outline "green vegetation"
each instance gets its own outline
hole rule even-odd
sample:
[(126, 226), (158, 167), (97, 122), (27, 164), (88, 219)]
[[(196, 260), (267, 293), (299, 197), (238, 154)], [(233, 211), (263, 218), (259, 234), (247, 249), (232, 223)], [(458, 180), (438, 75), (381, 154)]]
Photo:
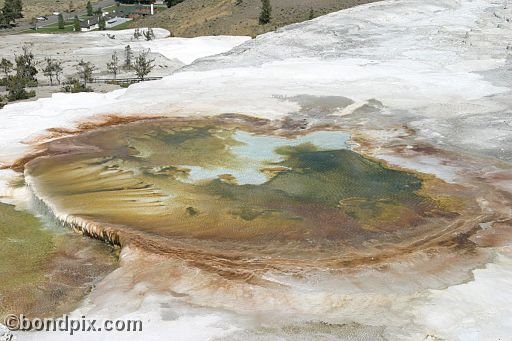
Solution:
[(15, 56), (16, 71), (15, 75), (11, 75), (13, 68), (13, 63), (7, 59), (3, 58), (0, 62), (0, 68), (5, 76), (4, 78), (0, 79), (0, 84), (5, 85), (8, 92), (6, 100), (11, 101), (27, 99), (35, 96), (35, 91), (28, 91), (24, 88), (37, 86), (37, 80), (35, 76), (38, 72), (35, 66), (34, 55), (33, 55), (29, 46), (23, 46), (21, 54)]
[(92, 92), (93, 90), (89, 87), (83, 85), (78, 79), (74, 78), (70, 78), (64, 82), (64, 87), (63, 85), (62, 90), (65, 92), (71, 93), (88, 92)]
[(174, 6), (178, 4), (183, 2), (185, 0), (165, 0), (165, 2), (167, 6), (168, 8), (169, 6), (169, 8)]
[(94, 12), (93, 14), (93, 9), (92, 5), (90, 1), (88, 1), (86, 5), (87, 15), (88, 16), (90, 17), (93, 16)]
[(16, 19), (19, 19), (23, 17), (22, 13), (23, 7), (21, 0), (5, 0), (2, 8), (0, 12), (0, 27), (10, 25), (11, 23), (15, 23)]
[(270, 2), (270, 0), (262, 0), (262, 6), (260, 15), (259, 19), (259, 23), (263, 25), (266, 24), (270, 23), (271, 19), (272, 8)]
[(109, 29), (112, 30), (122, 30), (130, 28), (131, 22), (132, 21), (127, 21), (123, 23), (122, 23), (111, 28)]
[(62, 30), (63, 29), (65, 28), (65, 23), (64, 18), (62, 13), (61, 12), (58, 16), (58, 28)]
[(137, 7), (137, 5), (123, 4), (119, 4), (118, 2), (118, 4), (110, 6), (103, 8), (103, 11), (108, 12), (110, 13), (114, 11), (117, 12), (121, 12), (121, 11), (125, 12)]
[[(62, 28), (59, 27), (59, 23), (56, 23), (49, 25), (37, 28), (37, 33), (58, 33), (71, 32), (75, 31), (75, 20), (73, 19), (71, 20), (65, 20), (64, 23), (64, 27)], [(79, 26), (79, 21), (78, 23), (78, 28)]]
[(31, 86), (37, 86), (37, 81), (36, 76), (38, 72), (36, 68), (36, 63), (34, 59), (34, 56), (31, 49), (28, 45), (22, 46), (22, 53), (18, 55), (15, 55), (16, 73), (19, 78), (24, 81), (26, 85)]
[(55, 246), (51, 234), (42, 228), (41, 223), (31, 214), (15, 210), (14, 206), (0, 204), (0, 279), (0, 315), (7, 313), (4, 309), (11, 308), (3, 304), (4, 297), (12, 295), (22, 286), (30, 285), (34, 286), (44, 281), (43, 269), (45, 264), (51, 256)]
[(14, 76), (10, 76), (7, 81), (7, 85), (6, 86), (8, 93), (7, 99), (10, 101), (22, 100), (31, 98), (35, 96), (35, 91), (32, 90), (28, 92), (25, 88), (26, 84), (26, 80), (17, 75)]
[(75, 16), (73, 20), (73, 31), (78, 32), (82, 31), (81, 30), (80, 21), (78, 17), (79, 16)]
[(49, 229), (44, 228), (42, 223), (30, 213), (17, 210), (12, 205), (0, 204), (0, 321), (9, 313), (22, 313), (32, 317), (42, 317), (56, 316), (74, 310), (75, 305), (88, 293), (92, 282), (114, 269), (117, 263), (117, 258), (110, 248), (101, 243), (96, 243), (71, 233), (56, 233)]
[(105, 19), (101, 14), (98, 19), (98, 28), (101, 32), (101, 30), (106, 30), (106, 21)]
[(7, 79), (13, 68), (13, 63), (9, 60), (5, 58), (2, 58), (0, 62), (0, 69), (3, 73), (5, 77), (5, 79)]

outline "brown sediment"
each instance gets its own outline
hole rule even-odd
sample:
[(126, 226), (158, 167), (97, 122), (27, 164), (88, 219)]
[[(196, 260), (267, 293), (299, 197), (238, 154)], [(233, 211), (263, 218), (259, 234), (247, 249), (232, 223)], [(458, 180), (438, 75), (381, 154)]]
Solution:
[(80, 123), (74, 128), (51, 128), (47, 129), (47, 133), (27, 141), (24, 142), (32, 147), (31, 149), (27, 154), (11, 163), (4, 165), (0, 165), (0, 169), (11, 169), (17, 172), (23, 172), (25, 165), (32, 160), (42, 156), (56, 155), (59, 153), (50, 151), (46, 146), (47, 142), (64, 137), (76, 135), (97, 129), (130, 123), (163, 118), (163, 116), (144, 116), (140, 115), (124, 116), (113, 114), (97, 116), (95, 121), (84, 122)]
[[(34, 184), (28, 181), (35, 193), (64, 224), (88, 236), (106, 241), (114, 245), (135, 247), (157, 254), (180, 259), (195, 267), (214, 272), (228, 278), (234, 278), (252, 282), (261, 282), (259, 275), (269, 270), (290, 271), (295, 268), (309, 269), (318, 268), (356, 268), (381, 264), (419, 252), (439, 252), (467, 254), (475, 251), (480, 245), (473, 240), (483, 231), (479, 224), (492, 218), (492, 214), (483, 212), (475, 201), (474, 187), (446, 183), (430, 175), (412, 172), (422, 179), (423, 185), (417, 194), (433, 201), (438, 209), (422, 219), (407, 220), (404, 216), (395, 221), (401, 226), (408, 224), (423, 226), (425, 231), (396, 242), (390, 239), (374, 240), (365, 236), (363, 231), (351, 230), (350, 220), (343, 216), (339, 223), (347, 230), (342, 233), (326, 229), (322, 232), (325, 239), (334, 239), (326, 243), (311, 247), (306, 244), (292, 241), (287, 243), (267, 242), (258, 246), (243, 242), (237, 243), (220, 240), (196, 239), (162, 235), (160, 230), (148, 231), (137, 229), (137, 225), (115, 224), (97, 217), (77, 214), (59, 216), (58, 210), (52, 207), (52, 200), (46, 201)], [(212, 126), (237, 127), (242, 126), (248, 131), (256, 133), (271, 133), (291, 137), (292, 132), (284, 130), (281, 125), (265, 120), (232, 114), (198, 119), (178, 118), (172, 120), (175, 127), (209, 122)], [(83, 146), (87, 133), (97, 130), (85, 130), (75, 146), (63, 139), (45, 144), (47, 150), (30, 161), (32, 167), (37, 169), (37, 159), (54, 158), (93, 150)], [(444, 152), (428, 145), (423, 144), (407, 149), (419, 154), (435, 155)], [(337, 238), (341, 238), (344, 233), (361, 233), (361, 246), (357, 247)], [(298, 210), (320, 222), (322, 218), (315, 209), (296, 206)], [(359, 136), (356, 140), (361, 150), (369, 150), (374, 147), (370, 141)], [(365, 157), (393, 169), (401, 169), (396, 166), (391, 166), (367, 152)], [(137, 186), (132, 189), (151, 192), (151, 196), (158, 195), (155, 189)], [(396, 153), (405, 150), (405, 144), (393, 144)], [(281, 173), (284, 167), (270, 167), (268, 171)], [(381, 229), (388, 232), (401, 229), (390, 225)], [(194, 210), (193, 216), (201, 217), (201, 210), (187, 205)], [(225, 174), (220, 178), (226, 182), (232, 182), (233, 178)], [(281, 248), (287, 248), (288, 254), (273, 253)], [(492, 237), (486, 237), (487, 245), (491, 245)], [(134, 127), (145, 122), (133, 121)], [(322, 128), (299, 132), (305, 134)], [(110, 129), (107, 124), (101, 128)]]
[[(46, 133), (32, 139), (24, 142), (32, 148), (27, 154), (9, 164), (1, 164), (0, 169), (11, 169), (18, 172), (23, 172), (25, 165), (32, 160), (42, 156), (60, 155), (61, 152), (52, 151), (47, 148), (49, 142), (63, 138), (74, 136), (103, 128), (113, 127), (133, 123), (139, 123), (147, 121), (162, 120), (169, 120), (169, 117), (162, 115), (134, 115), (126, 116), (114, 114), (99, 115), (92, 121), (79, 122), (75, 128), (49, 128)], [(177, 116), (172, 118), (179, 125), (204, 122), (209, 122), (213, 124), (218, 124), (235, 126), (242, 125), (251, 132), (256, 133), (270, 133), (287, 137), (291, 137), (322, 130), (327, 131), (340, 130), (339, 127), (335, 127), (325, 124), (312, 126), (305, 131), (294, 131), (287, 128), (284, 122), (273, 122), (269, 120), (247, 115), (232, 113), (213, 116), (191, 117), (181, 117)]]
[[(39, 138), (45, 140), (58, 138), (66, 136), (75, 135), (100, 128), (108, 127), (140, 121), (156, 119), (163, 118), (163, 116), (148, 116), (138, 115), (124, 116), (112, 114), (95, 117), (95, 121), (83, 122), (78, 124), (76, 128), (72, 129), (62, 128), (51, 128), (46, 130), (51, 134), (43, 136)], [(37, 139), (32, 141), (28, 143), (37, 142)]]

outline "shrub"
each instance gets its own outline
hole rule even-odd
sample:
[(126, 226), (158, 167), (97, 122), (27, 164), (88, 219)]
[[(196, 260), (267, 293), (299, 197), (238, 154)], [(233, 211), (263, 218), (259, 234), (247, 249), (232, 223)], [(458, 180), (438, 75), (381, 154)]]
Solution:
[(84, 85), (77, 79), (75, 78), (70, 78), (64, 82), (64, 86), (62, 88), (63, 91), (69, 93), (90, 92), (94, 91), (91, 88)]

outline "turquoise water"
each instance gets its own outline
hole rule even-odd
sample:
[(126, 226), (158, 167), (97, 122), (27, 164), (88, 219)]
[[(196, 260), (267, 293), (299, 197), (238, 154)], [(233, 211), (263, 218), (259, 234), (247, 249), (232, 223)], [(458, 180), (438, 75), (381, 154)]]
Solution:
[(268, 181), (268, 177), (261, 169), (271, 166), (281, 162), (285, 159), (278, 151), (280, 147), (292, 147), (307, 144), (311, 144), (319, 151), (325, 151), (345, 149), (349, 149), (347, 143), (350, 137), (349, 133), (337, 131), (320, 131), (297, 137), (292, 139), (278, 136), (267, 135), (267, 136), (252, 134), (238, 129), (232, 137), (240, 144), (228, 147), (230, 152), (246, 162), (242, 162), (241, 166), (231, 168), (221, 167), (204, 167), (188, 165), (178, 165), (191, 170), (188, 176), (179, 180), (190, 183), (196, 183), (205, 180), (215, 179), (224, 174), (229, 174), (234, 177), (237, 183), (241, 185), (247, 184), (256, 185), (262, 184)]

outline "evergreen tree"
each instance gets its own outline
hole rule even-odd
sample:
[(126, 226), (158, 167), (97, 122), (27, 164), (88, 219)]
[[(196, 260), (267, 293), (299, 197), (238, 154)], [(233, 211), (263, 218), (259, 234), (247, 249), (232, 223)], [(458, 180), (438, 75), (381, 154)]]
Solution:
[(0, 28), (8, 27), (9, 26), (9, 22), (7, 17), (4, 15), (3, 10), (4, 9), (0, 9)]
[(9, 77), (6, 88), (8, 92), (8, 96), (7, 97), (9, 101), (13, 101), (18, 100), (27, 99), (35, 96), (35, 91), (29, 91), (27, 92), (25, 88), (27, 84), (25, 80), (17, 75)]
[(169, 8), (178, 4), (184, 1), (185, 0), (165, 0), (165, 2), (168, 8)]
[(272, 8), (270, 2), (270, 0), (262, 0), (262, 7), (259, 19), (259, 23), (263, 25), (264, 24), (268, 24), (271, 20), (271, 16)]
[(93, 16), (94, 12), (93, 14), (93, 9), (92, 5), (90, 1), (88, 1), (86, 6), (87, 12), (87, 16)]
[(3, 73), (4, 74), (6, 79), (10, 76), (9, 75), (13, 68), (13, 63), (9, 60), (5, 58), (2, 58), (0, 62), (0, 69)]
[(8, 24), (15, 21), (15, 19), (18, 19), (23, 17), (22, 12), (22, 1), (20, 0), (5, 0), (4, 3), (2, 10), (2, 13), (5, 18), (6, 19)]
[(38, 72), (35, 66), (34, 56), (29, 46), (26, 45), (22, 47), (22, 55), (15, 55), (16, 71), (17, 78), (22, 79), (25, 83), (29, 85), (33, 85), (37, 84), (37, 80), (35, 76)]
[(74, 25), (74, 31), (79, 32), (81, 31), (80, 21), (78, 17), (79, 16), (75, 16), (74, 18), (74, 22), (73, 27)]
[(16, 19), (22, 18), (23, 17), (22, 12), (23, 9), (22, 0), (11, 0), (12, 2), (13, 11)]
[(65, 23), (64, 18), (62, 13), (59, 13), (58, 18), (58, 28), (60, 29), (64, 29), (65, 27)]
[(315, 18), (315, 16), (313, 8), (311, 8), (309, 14), (309, 20), (311, 20)]
[(99, 16), (98, 20), (98, 24), (99, 30), (106, 30), (106, 21), (104, 17), (103, 16)]
[(3, 21), (8, 25), (15, 22), (16, 16), (14, 6), (14, 0), (5, 0), (4, 4), (2, 9)]

